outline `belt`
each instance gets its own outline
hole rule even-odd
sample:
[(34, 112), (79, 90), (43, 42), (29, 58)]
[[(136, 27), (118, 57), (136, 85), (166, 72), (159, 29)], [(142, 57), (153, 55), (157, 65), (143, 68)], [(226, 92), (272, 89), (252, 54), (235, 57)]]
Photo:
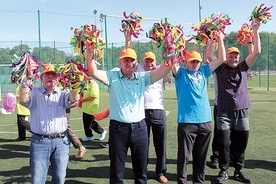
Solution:
[(138, 122), (126, 123), (125, 123), (114, 120), (110, 120), (110, 123), (115, 123), (117, 125), (122, 126), (129, 127), (137, 125), (140, 125), (144, 120), (144, 119)]
[(65, 132), (57, 134), (45, 135), (44, 135), (33, 133), (34, 135), (43, 137), (44, 138), (52, 139), (59, 138), (64, 138), (66, 135), (66, 130)]

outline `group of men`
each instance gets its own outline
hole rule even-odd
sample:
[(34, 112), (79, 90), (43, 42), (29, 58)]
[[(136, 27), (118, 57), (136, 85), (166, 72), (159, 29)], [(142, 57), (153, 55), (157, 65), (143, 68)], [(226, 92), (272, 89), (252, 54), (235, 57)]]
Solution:
[[(177, 183), (187, 183), (187, 166), (191, 152), (193, 156), (193, 183), (205, 183), (205, 167), (208, 149), (211, 139), (212, 127), (211, 123), (212, 119), (210, 106), (208, 98), (206, 78), (211, 76), (211, 72), (217, 75), (217, 99), (216, 132), (219, 142), (218, 159), (220, 171), (216, 183), (223, 183), (228, 177), (228, 172), (230, 157), (235, 169), (234, 176), (237, 180), (246, 183), (251, 182), (242, 170), (244, 166), (244, 155), (248, 139), (249, 126), (248, 109), (250, 105), (247, 89), (247, 72), (261, 52), (259, 32), (260, 22), (252, 23), (254, 38), (254, 48), (243, 62), (239, 62), (239, 50), (233, 47), (225, 50), (222, 34), (218, 34), (215, 38), (210, 40), (206, 48), (207, 57), (210, 62), (202, 64), (202, 56), (196, 51), (189, 51), (186, 56), (186, 68), (180, 66), (176, 60), (173, 66), (165, 66), (163, 61), (159, 66), (156, 66), (156, 58), (153, 52), (144, 53), (143, 66), (138, 66), (137, 54), (131, 47), (130, 35), (126, 32), (126, 48), (121, 51), (118, 62), (120, 69), (108, 71), (98, 70), (93, 50), (86, 49), (86, 65), (89, 75), (100, 82), (108, 86), (110, 106), (109, 141), (110, 175), (110, 184), (123, 183), (126, 158), (128, 150), (130, 147), (134, 177), (134, 183), (147, 183), (147, 166), (148, 162), (150, 126), (153, 134), (153, 141), (157, 158), (156, 169), (156, 179), (161, 183), (167, 183), (166, 170), (166, 138), (167, 134), (166, 123), (166, 117), (164, 112), (162, 86), (162, 79), (171, 72), (175, 80), (178, 110), (177, 121), (178, 150), (177, 159)], [(29, 109), (31, 113), (31, 131), (33, 132), (30, 149), (31, 183), (45, 183), (50, 161), (52, 172), (52, 183), (64, 183), (69, 157), (69, 142), (66, 135), (67, 129), (66, 109), (78, 100), (77, 90), (65, 91), (57, 88), (56, 72), (47, 67), (41, 74), (42, 86), (31, 89), (27, 86), (22, 86), (19, 97), (21, 104)], [(212, 45), (215, 39), (218, 45), (218, 57), (213, 57)]]

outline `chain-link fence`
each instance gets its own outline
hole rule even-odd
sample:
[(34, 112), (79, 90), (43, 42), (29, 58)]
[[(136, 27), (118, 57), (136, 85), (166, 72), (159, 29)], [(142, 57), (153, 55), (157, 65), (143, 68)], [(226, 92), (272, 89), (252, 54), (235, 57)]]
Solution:
[[(32, 52), (38, 49), (39, 53), (38, 58), (43, 58), (43, 63), (55, 63), (57, 59), (61, 59), (65, 61), (72, 56), (76, 56), (70, 43), (70, 39), (73, 34), (74, 29), (86, 24), (96, 24), (107, 44), (105, 52), (105, 56), (101, 62), (101, 68), (107, 70), (111, 69), (118, 66), (118, 59), (119, 53), (125, 45), (123, 33), (120, 33), (120, 29), (122, 16), (116, 16), (99, 14), (91, 15), (83, 15), (63, 14), (38, 11), (6, 11), (0, 10), (0, 58), (1, 62), (7, 60), (1, 51), (6, 51), (11, 54), (16, 45), (17, 52), (21, 53), (25, 52), (24, 47), (26, 44)], [(269, 74), (273, 75), (276, 68), (276, 37), (275, 33), (265, 33), (261, 33), (262, 47), (262, 53), (250, 70), (258, 75), (258, 82), (257, 86), (262, 87), (266, 87), (272, 83), (274, 87), (275, 79), (267, 76)], [(158, 22), (159, 18), (144, 18), (141, 24), (144, 31), (137, 39), (133, 39), (133, 47), (137, 52), (139, 61), (141, 61), (144, 53), (149, 50), (156, 54), (158, 63), (160, 63), (162, 59), (161, 49), (157, 47), (156, 43), (147, 38), (146, 34), (155, 22)], [(2, 95), (8, 91), (14, 91), (16, 84), (12, 84), (10, 79), (11, 73), (11, 61), (6, 64), (0, 66), (0, 85)], [(225, 40), (225, 47), (236, 46), (241, 50), (241, 59), (245, 59), (248, 54), (246, 46), (238, 46), (236, 42)], [(6, 16), (14, 17), (14, 22), (7, 22)], [(188, 50), (197, 49), (196, 46), (189, 47)], [(48, 48), (54, 48), (49, 56)], [(261, 75), (266, 75), (266, 82)], [(59, 51), (62, 51), (62, 58), (60, 55)], [(203, 47), (199, 50), (202, 54)], [(110, 38), (117, 41), (112, 42)], [(28, 40), (22, 40), (23, 37)], [(40, 80), (36, 83), (40, 84)], [(44, 50), (39, 49), (44, 48)]]

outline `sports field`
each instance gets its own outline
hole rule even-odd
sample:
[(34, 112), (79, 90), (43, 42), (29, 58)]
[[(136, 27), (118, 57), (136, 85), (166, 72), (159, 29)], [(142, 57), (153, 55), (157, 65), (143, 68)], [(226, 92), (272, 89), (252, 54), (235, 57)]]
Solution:
[[(275, 183), (276, 179), (276, 126), (275, 122), (276, 118), (276, 90), (267, 91), (266, 88), (255, 90), (251, 89), (250, 94), (252, 105), (250, 112), (250, 134), (248, 147), (246, 153), (246, 162), (244, 170), (251, 179), (253, 184), (270, 184)], [(8, 184), (13, 183), (30, 183), (29, 150), (30, 141), (16, 142), (14, 141), (17, 137), (16, 114), (0, 114), (0, 183)], [(83, 143), (88, 150), (82, 159), (76, 159), (72, 156), (78, 152), (73, 148), (70, 149), (70, 160), (67, 172), (66, 183), (86, 184), (90, 183), (99, 184), (105, 184), (109, 183), (109, 169), (108, 148), (101, 147), (101, 143), (107, 141), (108, 135), (103, 142), (95, 140), (90, 142)], [(176, 101), (176, 96), (174, 87), (167, 87), (164, 93), (164, 102), (166, 111), (169, 111), (168, 119), (167, 123), (168, 127), (167, 148), (167, 176), (170, 183), (176, 183), (176, 169), (177, 141), (176, 130), (177, 126), (176, 119), (177, 110)], [(83, 127), (81, 117), (81, 113), (77, 108), (73, 108), (71, 115), (71, 124), (76, 133), (80, 138), (84, 137)], [(158, 183), (154, 178), (155, 157), (152, 144), (151, 143), (148, 170), (148, 184)], [(125, 169), (125, 184), (133, 184), (133, 177), (130, 156), (128, 159)], [(206, 165), (206, 183), (213, 183), (219, 170), (210, 168)], [(101, 110), (108, 107), (108, 93), (104, 92), (101, 95)], [(230, 179), (225, 182), (229, 184), (239, 183), (233, 180), (233, 170), (232, 166), (229, 170)], [(210, 101), (213, 105), (214, 93), (213, 88), (209, 89)], [(99, 123), (108, 130), (108, 118)], [(189, 181), (191, 181), (191, 162), (188, 166), (189, 170)], [(209, 147), (208, 162), (211, 152), (211, 147)], [(26, 136), (31, 137), (30, 132)], [(50, 181), (50, 174), (47, 179)], [(95, 134), (96, 139), (99, 135)]]

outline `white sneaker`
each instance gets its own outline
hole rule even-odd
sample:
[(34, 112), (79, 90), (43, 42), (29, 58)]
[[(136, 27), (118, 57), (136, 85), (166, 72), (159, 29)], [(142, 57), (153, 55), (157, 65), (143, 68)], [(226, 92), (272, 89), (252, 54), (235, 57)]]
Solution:
[(94, 137), (92, 136), (90, 137), (86, 137), (82, 138), (82, 141), (87, 141), (94, 140)]
[(105, 129), (104, 132), (100, 134), (99, 140), (101, 141), (104, 140), (105, 137), (107, 132)]

